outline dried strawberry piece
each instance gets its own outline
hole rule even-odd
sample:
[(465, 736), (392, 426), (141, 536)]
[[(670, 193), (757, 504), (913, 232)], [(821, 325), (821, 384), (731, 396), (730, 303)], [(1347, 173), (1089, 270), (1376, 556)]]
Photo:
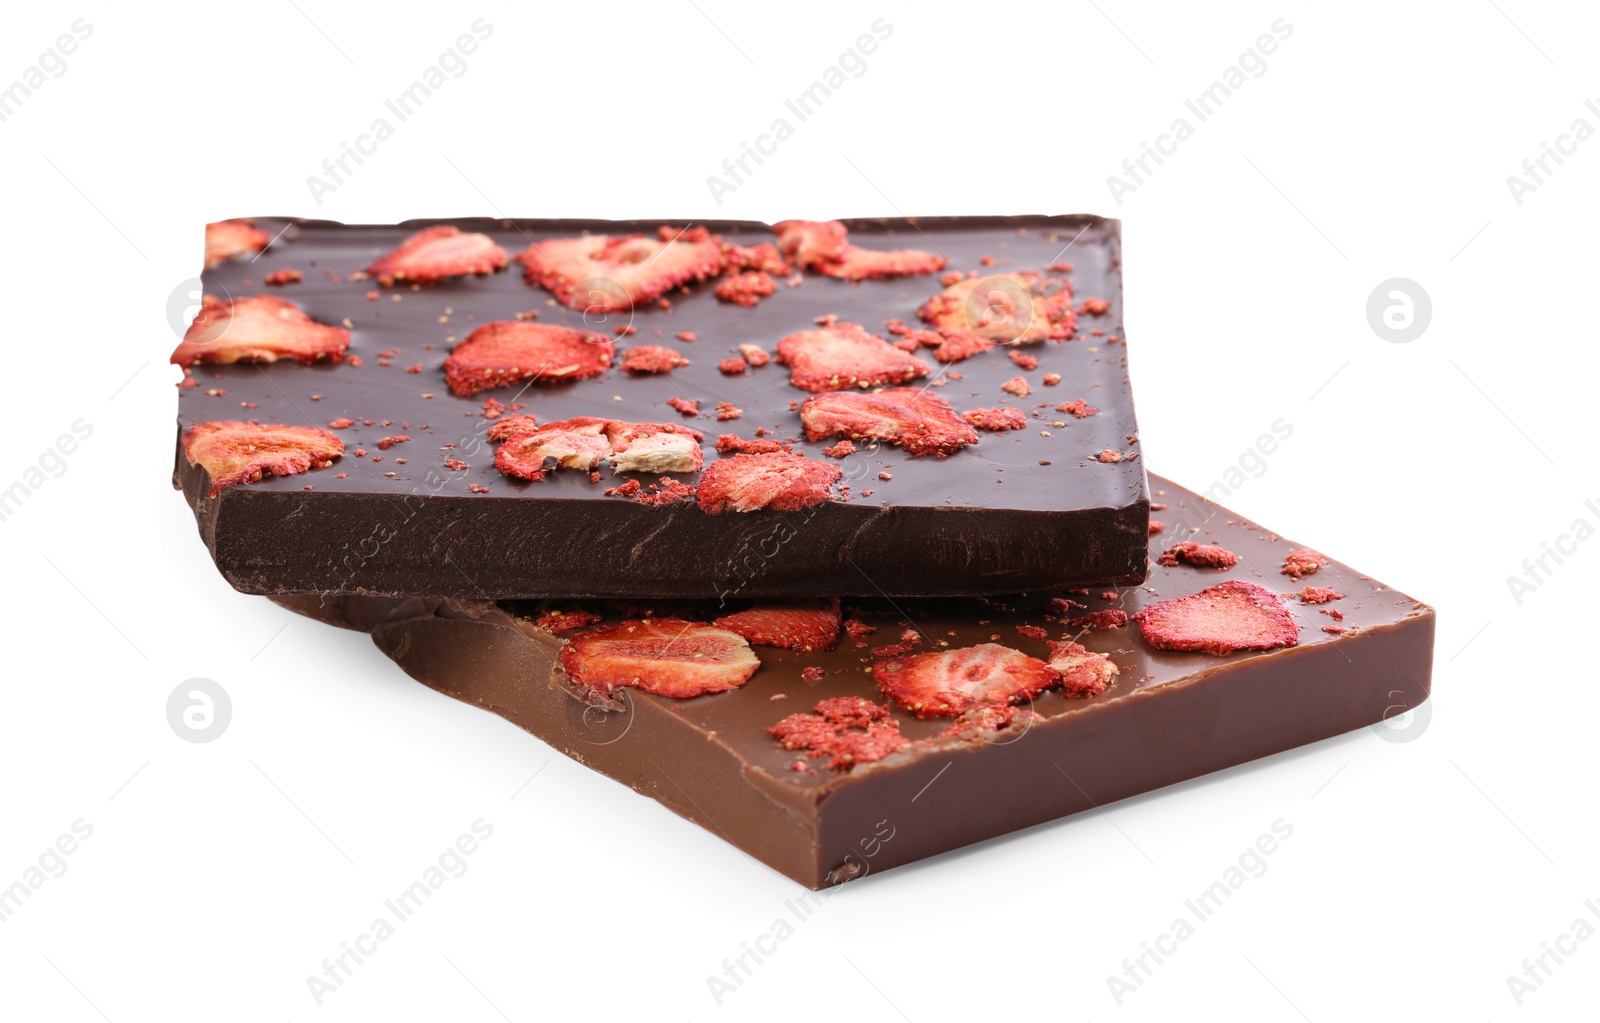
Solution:
[(728, 243), (723, 246), (724, 269), (728, 271), (762, 271), (774, 274), (787, 275), (793, 271), (793, 265), (772, 243), (761, 243), (751, 246)]
[(486, 434), (489, 439), (497, 442), (504, 441), (517, 434), (529, 432), (537, 426), (537, 417), (530, 414), (517, 414), (497, 418), (487, 429)]
[(508, 417), (497, 422), (490, 430), (491, 439), (504, 439), (495, 456), (495, 465), (503, 474), (533, 481), (541, 480), (550, 468), (571, 468), (591, 470), (612, 454), (611, 442), (605, 435), (608, 420), (589, 417), (555, 421), (528, 429), (518, 429), (513, 421), (522, 417)]
[(304, 363), (327, 361), (337, 363), (344, 360), (351, 336), (347, 330), (316, 323), (294, 303), (274, 296), (258, 295), (227, 301), (218, 300), (208, 295), (203, 298), (202, 307), (169, 360), (175, 365), (189, 366), (199, 362), (227, 364), (242, 361), (272, 363), (283, 357)]
[(767, 730), (784, 749), (806, 752), (811, 757), (830, 757), (828, 768), (847, 769), (857, 764), (875, 762), (908, 745), (909, 741), (899, 731), (898, 724), (888, 716), (888, 709), (858, 697), (838, 697), (817, 703), (814, 713), (790, 715)]
[(297, 269), (290, 267), (285, 267), (268, 273), (263, 279), (264, 283), (271, 286), (285, 286), (292, 283), (297, 283), (303, 280), (303, 274)]
[(783, 252), (793, 257), (799, 266), (829, 276), (852, 280), (931, 273), (941, 271), (948, 263), (944, 257), (916, 250), (881, 251), (864, 249), (849, 243), (847, 228), (840, 222), (784, 221), (773, 225)]
[(724, 454), (733, 453), (762, 454), (785, 450), (784, 445), (777, 441), (766, 439), (745, 439), (733, 434), (720, 434), (715, 445), (717, 451)]
[(1297, 581), (1318, 571), (1328, 560), (1321, 554), (1308, 549), (1295, 549), (1287, 554), (1280, 572), (1290, 576), (1293, 580)]
[(1104, 464), (1113, 464), (1121, 462), (1125, 456), (1117, 450), (1107, 448), (1092, 456), (1097, 461)]
[(1110, 304), (1107, 300), (1099, 298), (1086, 298), (1083, 303), (1083, 309), (1085, 313), (1096, 316), (1104, 315), (1110, 309)]
[(263, 251), (271, 240), (266, 232), (254, 227), (253, 221), (248, 219), (235, 219), (206, 224), (205, 232), (205, 268), (209, 269), (227, 260), (243, 254)]
[(667, 401), (668, 405), (685, 416), (698, 416), (700, 411), (698, 403), (693, 401), (681, 398), (672, 398)]
[(853, 440), (868, 438), (894, 443), (913, 456), (932, 454), (942, 457), (978, 440), (976, 430), (956, 415), (950, 404), (936, 394), (909, 388), (892, 388), (876, 393), (854, 392), (833, 392), (808, 398), (801, 406), (800, 415), (808, 440), (814, 441), (841, 435)]
[(1019, 350), (1012, 350), (1009, 354), (1010, 360), (1021, 369), (1029, 371), (1036, 369), (1038, 364), (1038, 360), (1035, 356), (1023, 352)]
[(377, 443), (377, 447), (382, 450), (386, 450), (395, 445), (409, 441), (411, 439), (409, 435), (397, 435), (387, 436), (381, 439)]
[(945, 329), (938, 331), (920, 331), (913, 335), (926, 345), (925, 335), (938, 339), (933, 355), (935, 359), (943, 363), (951, 363), (961, 361), (997, 346), (997, 342), (967, 330)]
[(767, 272), (758, 270), (739, 273), (725, 278), (717, 284), (714, 290), (717, 298), (721, 301), (745, 307), (753, 307), (763, 298), (772, 295), (776, 288), (773, 278)]
[(1236, 564), (1238, 560), (1238, 555), (1219, 546), (1183, 541), (1173, 545), (1160, 555), (1156, 564), (1167, 567), (1176, 567), (1180, 561), (1199, 567), (1210, 567), (1224, 570)]
[(830, 487), (843, 475), (839, 467), (787, 452), (756, 455), (741, 454), (719, 459), (706, 468), (699, 485), (697, 498), (701, 508), (712, 515), (726, 511), (746, 512), (769, 508), (776, 511), (791, 511), (828, 500)]
[(1057, 671), (1045, 663), (1012, 648), (991, 642), (974, 646), (919, 654), (878, 663), (873, 670), (883, 694), (920, 717), (939, 715), (953, 716), (983, 704), (1002, 704), (1027, 700), (1060, 681)]
[(1018, 633), (1030, 639), (1042, 640), (1047, 638), (1048, 634), (1048, 630), (1040, 626), (1028, 624), (1017, 624), (1015, 627)]
[(851, 440), (845, 439), (823, 449), (823, 453), (829, 457), (842, 459), (856, 452), (856, 446)]
[(642, 235), (614, 236), (597, 235), (539, 241), (517, 255), (517, 260), (525, 266), (527, 279), (552, 291), (563, 303), (573, 309), (602, 312), (621, 311), (654, 299), (675, 287), (699, 281), (720, 271), (724, 262), (720, 243), (701, 232), (689, 232), (673, 240), (657, 240)]
[(1134, 616), (1146, 641), (1160, 650), (1199, 651), (1221, 656), (1240, 650), (1261, 650), (1294, 646), (1298, 641), (1298, 631), (1291, 615), (1276, 594), (1256, 584), (1240, 580), (1230, 580), (1195, 594), (1151, 604)]
[(841, 625), (839, 601), (835, 599), (794, 603), (765, 603), (715, 620), (716, 625), (737, 633), (753, 645), (786, 648), (804, 653), (832, 650), (838, 643)]
[(509, 260), (507, 253), (487, 235), (480, 233), (463, 233), (453, 225), (437, 225), (420, 230), (404, 240), (399, 246), (374, 262), (367, 269), (367, 273), (386, 286), (398, 281), (423, 284), (435, 283), (452, 277), (492, 273), (505, 267)]
[(1344, 595), (1328, 587), (1305, 586), (1296, 594), (1302, 603), (1312, 605), (1319, 605), (1336, 600), (1343, 599)]
[(969, 331), (998, 342), (1019, 343), (1070, 339), (1076, 327), (1071, 290), (1063, 284), (1052, 290), (1050, 281), (1037, 273), (1019, 272), (960, 280), (928, 300), (918, 311), (919, 316), (942, 331)]
[(743, 374), (748, 369), (747, 364), (742, 358), (736, 357), (721, 360), (718, 364), (719, 372), (730, 376)]
[(674, 349), (657, 345), (641, 345), (626, 349), (619, 366), (625, 371), (638, 374), (655, 374), (666, 373), (681, 366), (689, 365), (689, 361)]
[(1105, 690), (1119, 670), (1118, 666), (1103, 655), (1088, 650), (1077, 642), (1050, 642), (1051, 658), (1049, 666), (1061, 675), (1064, 694), (1070, 697), (1087, 697), (1097, 695)]
[[(682, 473), (699, 471), (703, 461), (703, 451), (699, 442), (704, 434), (679, 424), (636, 423), (609, 421), (604, 429), (611, 446), (610, 458), (617, 472)], [(680, 499), (682, 495), (674, 492), (672, 500)]]
[(1082, 419), (1098, 413), (1098, 409), (1081, 400), (1073, 400), (1056, 406), (1056, 411), (1067, 413), (1077, 418)]
[(777, 346), (777, 360), (791, 369), (791, 384), (804, 390), (819, 392), (855, 387), (867, 387), (902, 383), (928, 374), (931, 370), (923, 361), (896, 348), (853, 323), (837, 323), (826, 327), (797, 332), (782, 339)]
[(610, 367), (615, 349), (612, 341), (605, 336), (557, 325), (523, 321), (499, 321), (478, 327), (453, 349), (444, 366), (449, 388), (457, 395), (470, 396), (481, 391), (529, 381), (547, 383), (582, 379), (600, 374)]
[(964, 411), (961, 416), (964, 421), (980, 429), (995, 431), (1003, 431), (1024, 428), (1027, 424), (1026, 417), (1019, 409), (1009, 408), (981, 408)]
[(968, 737), (980, 732), (995, 732), (1009, 728), (1017, 719), (1025, 720), (1032, 714), (1028, 710), (1008, 705), (984, 705), (961, 713), (953, 723), (935, 734), (934, 739)]
[(1012, 378), (1002, 383), (1000, 389), (1019, 397), (1026, 397), (1031, 393), (1030, 386), (1026, 379), (1019, 375)]
[(1158, 520), (1151, 519), (1148, 523), (1148, 535), (1153, 536), (1159, 534), (1165, 530), (1165, 523)]
[(603, 626), (574, 636), (561, 651), (561, 667), (574, 683), (609, 695), (619, 688), (633, 686), (659, 696), (680, 700), (741, 687), (761, 664), (742, 636), (710, 625), (673, 618), (624, 621), (610, 626)]
[(556, 634), (560, 634), (585, 628), (598, 622), (604, 617), (600, 614), (590, 611), (580, 610), (576, 611), (550, 611), (538, 617), (534, 622), (537, 627)]
[(182, 441), (189, 465), (201, 465), (213, 481), (207, 496), (216, 496), (224, 487), (260, 481), (266, 475), (288, 476), (327, 466), (344, 452), (345, 444), (334, 433), (320, 427), (267, 425), (236, 421), (208, 421), (194, 426), (183, 435)]
[(1123, 627), (1128, 623), (1129, 617), (1125, 611), (1118, 609), (1108, 609), (1092, 612), (1087, 615), (1068, 619), (1066, 623), (1071, 628), (1091, 630), (1096, 631)]
[(844, 621), (844, 627), (849, 636), (857, 639), (877, 631), (877, 626), (871, 625), (859, 619), (852, 618)]
[(767, 365), (772, 357), (763, 349), (754, 343), (743, 343), (737, 346), (740, 355), (750, 367), (757, 368)]

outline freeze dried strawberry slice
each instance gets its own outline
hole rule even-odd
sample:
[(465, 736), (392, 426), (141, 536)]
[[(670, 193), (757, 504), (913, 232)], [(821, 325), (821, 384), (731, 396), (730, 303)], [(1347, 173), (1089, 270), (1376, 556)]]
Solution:
[(1298, 581), (1303, 577), (1316, 573), (1328, 561), (1323, 555), (1308, 549), (1291, 550), (1285, 557), (1285, 561), (1279, 572), (1290, 576), (1293, 580)]
[(689, 360), (673, 349), (657, 345), (640, 345), (628, 349), (624, 352), (620, 367), (627, 372), (639, 374), (655, 374), (666, 373), (678, 367), (690, 364)]
[(981, 408), (968, 410), (960, 414), (964, 421), (980, 429), (995, 431), (1003, 431), (1023, 428), (1027, 425), (1026, 418), (1020, 409), (1008, 408)]
[(680, 424), (636, 423), (609, 421), (604, 429), (611, 446), (610, 458), (617, 472), (682, 473), (699, 471), (703, 461), (703, 450), (699, 442), (704, 434)]
[(901, 383), (929, 374), (927, 363), (866, 332), (859, 324), (837, 323), (825, 327), (797, 332), (782, 339), (777, 346), (777, 361), (790, 367), (792, 385), (813, 392)]
[(274, 296), (258, 295), (223, 302), (208, 295), (203, 298), (202, 307), (169, 360), (175, 365), (188, 366), (198, 363), (273, 362), (285, 357), (305, 364), (325, 360), (336, 363), (343, 361), (351, 338), (347, 330), (316, 323), (294, 303)]
[(345, 445), (334, 433), (320, 427), (267, 425), (234, 421), (211, 421), (198, 424), (184, 434), (183, 443), (188, 463), (201, 465), (213, 481), (208, 496), (214, 496), (225, 487), (259, 481), (266, 475), (288, 476), (303, 473), (314, 467), (325, 467), (343, 453)]
[(830, 600), (795, 603), (775, 603), (761, 604), (743, 611), (716, 619), (715, 624), (737, 633), (754, 645), (780, 647), (806, 653), (832, 650), (837, 644), (841, 627), (840, 602), (835, 598)]
[(927, 301), (918, 311), (920, 317), (942, 331), (969, 331), (994, 341), (1005, 343), (1028, 343), (1044, 340), (1065, 340), (1071, 337), (1076, 326), (1070, 288), (1062, 284), (1056, 286), (1037, 273), (1019, 272), (958, 281)]
[(1290, 613), (1275, 593), (1259, 585), (1241, 580), (1230, 580), (1195, 594), (1151, 604), (1134, 616), (1146, 641), (1160, 650), (1198, 651), (1220, 656), (1240, 650), (1263, 650), (1297, 645), (1298, 630)]
[(572, 309), (600, 312), (621, 311), (654, 299), (674, 287), (698, 281), (720, 271), (724, 263), (720, 243), (703, 232), (689, 232), (673, 240), (652, 239), (644, 235), (615, 236), (597, 235), (539, 241), (516, 256), (526, 269), (526, 277), (553, 292), (564, 303)]
[(793, 257), (800, 267), (810, 268), (821, 262), (837, 261), (843, 256), (847, 243), (848, 229), (838, 221), (821, 222), (790, 220), (774, 224), (772, 229), (778, 236), (778, 246), (786, 254)]
[(247, 253), (264, 251), (271, 238), (267, 233), (254, 227), (253, 221), (246, 219), (235, 219), (220, 222), (208, 223), (205, 229), (205, 268), (209, 269), (227, 260)]
[(673, 618), (630, 620), (575, 635), (561, 651), (561, 666), (573, 683), (610, 695), (620, 688), (632, 686), (653, 694), (674, 699), (685, 699), (741, 687), (759, 667), (760, 661), (741, 636), (710, 625)]
[(943, 269), (948, 261), (942, 256), (916, 250), (896, 250), (888, 251), (865, 249), (847, 242), (848, 229), (840, 222), (783, 221), (773, 226), (778, 235), (780, 248), (802, 267), (832, 277), (854, 280), (933, 273)]
[(613, 341), (601, 335), (562, 326), (524, 321), (498, 321), (478, 327), (453, 349), (444, 366), (449, 388), (457, 395), (469, 396), (485, 390), (528, 381), (553, 382), (576, 380), (598, 375), (610, 367), (614, 352)]
[(746, 512), (769, 508), (776, 511), (791, 511), (828, 500), (830, 487), (842, 476), (842, 471), (836, 466), (787, 452), (764, 454), (741, 454), (719, 459), (706, 468), (699, 484), (697, 498), (700, 507), (709, 513), (716, 514), (727, 510)]
[(767, 272), (757, 270), (739, 273), (725, 278), (715, 286), (715, 295), (719, 300), (744, 307), (753, 307), (763, 298), (773, 294), (776, 287), (774, 280)]
[(1072, 697), (1086, 697), (1096, 695), (1104, 691), (1119, 671), (1118, 666), (1103, 655), (1089, 650), (1076, 642), (1050, 642), (1051, 659), (1048, 665), (1061, 675), (1065, 695)]
[(609, 422), (600, 418), (580, 417), (566, 420), (555, 421), (527, 429), (502, 426), (504, 419), (491, 428), (491, 437), (497, 432), (505, 439), (496, 452), (494, 462), (497, 468), (506, 475), (533, 481), (541, 480), (550, 468), (571, 468), (591, 470), (612, 454), (612, 445), (605, 432)]
[(1171, 545), (1157, 560), (1157, 564), (1166, 567), (1174, 567), (1181, 561), (1199, 567), (1212, 567), (1222, 570), (1230, 568), (1237, 563), (1238, 555), (1219, 546), (1184, 541)]
[(367, 267), (368, 274), (387, 286), (397, 281), (427, 284), (458, 276), (488, 274), (505, 267), (509, 259), (507, 253), (487, 235), (480, 233), (463, 233), (453, 225), (437, 225), (420, 230), (406, 239), (396, 248)]
[(891, 388), (877, 393), (839, 392), (817, 395), (807, 399), (801, 406), (800, 415), (808, 440), (815, 441), (834, 436), (842, 436), (852, 440), (867, 438), (895, 443), (914, 456), (932, 454), (942, 457), (978, 440), (977, 432), (956, 414), (948, 402), (935, 394), (910, 388)]
[(995, 643), (983, 643), (975, 646), (914, 655), (881, 662), (873, 669), (883, 694), (920, 717), (939, 715), (953, 716), (982, 705), (1025, 701), (1057, 683), (1059, 674), (1049, 665), (1018, 650)]

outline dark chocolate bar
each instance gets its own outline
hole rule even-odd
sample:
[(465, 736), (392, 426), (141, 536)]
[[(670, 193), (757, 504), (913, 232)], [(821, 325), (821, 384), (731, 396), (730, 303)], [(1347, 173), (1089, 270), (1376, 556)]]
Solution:
[[(180, 399), (176, 476), (221, 573), (239, 590), (256, 593), (329, 592), (508, 599), (547, 596), (745, 598), (824, 594), (914, 596), (993, 594), (1143, 578), (1148, 498), (1124, 353), (1118, 222), (1089, 216), (846, 221), (850, 238), (838, 260), (771, 274), (772, 294), (730, 265), (778, 239), (767, 225), (745, 222), (699, 224), (739, 257), (699, 282), (692, 267), (660, 278), (692, 277), (657, 297), (617, 310), (617, 281), (527, 283), (517, 261), (537, 243), (595, 233), (660, 237), (658, 222), (464, 220), (367, 227), (271, 218), (216, 226), (204, 286), (214, 310), (234, 310), (209, 333), (195, 328), (174, 359), (188, 365)], [(491, 433), (532, 414), (543, 425), (581, 418), (703, 432), (704, 471), (617, 471), (617, 457), (586, 470), (553, 467), (563, 449), (534, 445), (519, 463)], [(897, 390), (948, 401), (947, 429), (882, 443), (858, 436), (851, 455), (838, 446), (846, 430), (808, 441), (798, 406), (809, 399)], [(782, 444), (806, 460), (827, 500), (748, 511), (708, 500), (707, 475), (734, 459), (787, 457), (752, 453)], [(489, 323), (570, 327), (616, 346), (604, 360), (585, 347), (532, 382), (528, 369), (446, 359)], [(779, 341), (831, 316), (903, 348), (862, 341), (888, 368), (855, 380), (850, 355), (777, 361)], [(440, 223), (489, 238), (446, 253), (457, 265), (492, 271), (418, 284), (416, 247), (379, 262), (419, 229)], [(238, 427), (205, 427), (197, 434), (222, 444), (210, 472), (186, 450), (182, 435), (203, 424), (244, 422), (311, 430), (238, 435)], [(918, 313), (949, 281), (973, 293), (943, 302), (946, 336), (909, 335), (938, 325)], [(293, 326), (256, 349), (228, 347), (276, 318)], [(1017, 331), (1042, 323), (1044, 341), (1008, 344), (1006, 315)], [(942, 266), (939, 271), (853, 281), (851, 275)], [(637, 365), (666, 372), (628, 372), (629, 349), (650, 346)], [(747, 451), (717, 450), (719, 434), (734, 434)], [(505, 474), (496, 457), (536, 476), (537, 482)], [(1006, 274), (1039, 274), (1037, 294)], [(910, 265), (902, 248), (934, 261)], [(273, 301), (223, 306), (262, 294)]]
[[(447, 694), (498, 713), (565, 753), (657, 800), (798, 882), (814, 888), (832, 885), (1359, 728), (1420, 705), (1429, 695), (1434, 629), (1433, 609), (1314, 551), (1299, 548), (1167, 481), (1153, 479), (1161, 528), (1149, 538), (1150, 576), (1146, 585), (995, 599), (846, 602), (846, 632), (830, 652), (754, 647), (761, 665), (741, 688), (676, 700), (627, 687), (600, 692), (574, 684), (562, 654), (642, 609), (581, 604), (302, 596), (273, 598), (302, 613), (365, 630), (409, 675)], [(976, 650), (1009, 659), (1012, 682), (1049, 663), (1061, 680), (1012, 703), (976, 703), (957, 715), (908, 711), (907, 678), (950, 653)], [(687, 618), (700, 611), (680, 603), (660, 610)]]

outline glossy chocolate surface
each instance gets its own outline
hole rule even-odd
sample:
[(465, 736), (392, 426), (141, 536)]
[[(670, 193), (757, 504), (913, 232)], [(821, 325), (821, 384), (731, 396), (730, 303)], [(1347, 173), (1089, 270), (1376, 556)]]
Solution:
[[(1141, 459), (1105, 464), (1092, 457), (1105, 449), (1138, 453), (1123, 333), (1118, 223), (1088, 216), (849, 221), (851, 242), (869, 248), (920, 248), (945, 254), (952, 270), (995, 274), (1070, 262), (1075, 301), (1105, 299), (1105, 314), (1079, 316), (1079, 339), (1021, 346), (1039, 365), (1023, 371), (1002, 347), (947, 366), (920, 350), (940, 394), (958, 410), (1010, 406), (1030, 415), (1026, 429), (990, 433), (948, 458), (914, 457), (882, 444), (835, 463), (820, 453), (832, 441), (806, 442), (792, 404), (808, 397), (776, 362), (730, 378), (716, 366), (746, 342), (774, 352), (780, 339), (831, 313), (885, 337), (889, 317), (919, 329), (918, 306), (942, 289), (938, 274), (851, 283), (811, 273), (749, 309), (716, 300), (713, 279), (669, 294), (670, 305), (603, 315), (571, 311), (522, 278), (521, 267), (419, 288), (348, 279), (425, 223), (370, 227), (259, 218), (256, 226), (277, 238), (257, 260), (233, 259), (205, 272), (205, 291), (223, 298), (265, 293), (292, 300), (317, 322), (349, 326), (360, 365), (195, 365), (196, 387), (180, 390), (179, 432), (200, 421), (231, 418), (316, 427), (347, 417), (346, 454), (331, 467), (227, 488), (211, 499), (206, 474), (178, 453), (176, 474), (221, 571), (240, 590), (263, 593), (329, 592), (505, 598), (573, 596), (725, 598), (822, 594), (915, 596), (991, 594), (1142, 578), (1148, 493)], [(652, 507), (603, 491), (624, 481), (606, 467), (598, 484), (580, 471), (560, 470), (530, 484), (496, 470), (482, 407), (487, 398), (522, 403), (543, 422), (583, 415), (686, 424), (704, 432), (707, 463), (720, 432), (751, 438), (758, 427), (843, 470), (851, 498), (788, 512), (706, 514), (692, 502)], [(455, 396), (444, 383), (443, 359), (477, 326), (532, 311), (539, 321), (598, 330), (631, 324), (636, 334), (616, 338), (618, 351), (649, 343), (675, 349), (692, 363), (660, 376), (634, 376), (615, 368), (598, 378)], [(462, 230), (487, 232), (513, 256), (536, 240), (589, 232), (654, 234), (658, 223), (456, 220)], [(773, 242), (764, 224), (703, 224), (731, 243)], [(297, 285), (265, 287), (263, 275), (289, 266), (305, 275)], [(703, 414), (688, 420), (665, 404), (675, 396), (699, 401)], [(1102, 410), (1082, 420), (1054, 409), (1075, 399)], [(1027, 399), (1001, 392), (1000, 384), (1020, 374), (1033, 388)], [(745, 411), (738, 420), (717, 422), (714, 407), (724, 400)], [(403, 432), (412, 440), (381, 451), (375, 441)], [(469, 464), (464, 472), (445, 468), (448, 458)], [(660, 476), (628, 473), (647, 485)]]
[[(1047, 596), (978, 600), (848, 601), (878, 632), (825, 653), (803, 654), (757, 646), (762, 665), (743, 689), (678, 702), (628, 689), (612, 709), (600, 709), (570, 694), (557, 658), (563, 641), (532, 622), (545, 604), (300, 596), (281, 600), (298, 611), (366, 630), (410, 675), (443, 692), (493, 710), (567, 753), (675, 809), (805, 885), (819, 887), (925, 857), (1360, 727), (1421, 704), (1429, 694), (1434, 624), (1432, 609), (1334, 560), (1298, 583), (1278, 570), (1294, 545), (1162, 479), (1151, 479), (1164, 531), (1150, 538), (1150, 560), (1179, 539), (1218, 544), (1240, 556), (1231, 570), (1153, 566), (1147, 584), (1061, 594), (1085, 605), (1073, 614), (1120, 608), (1131, 615), (1152, 602), (1194, 593), (1227, 579), (1246, 579), (1286, 595), (1307, 586), (1329, 587), (1345, 596), (1320, 606), (1285, 598), (1301, 632), (1294, 648), (1220, 655), (1158, 651), (1141, 638), (1136, 624), (1084, 633), (1049, 615)], [(951, 718), (919, 719), (897, 708), (893, 716), (913, 745), (879, 762), (841, 771), (778, 746), (765, 729), (827, 697), (852, 695), (881, 700), (870, 672), (872, 645), (894, 643), (907, 626), (924, 636), (919, 650), (997, 642), (1048, 660), (1047, 642), (1019, 634), (1017, 625), (1045, 627), (1051, 639), (1072, 638), (1110, 658), (1121, 670), (1108, 690), (1092, 698), (1071, 698), (1054, 689), (1031, 701), (1032, 721), (965, 739), (936, 739)], [(674, 605), (661, 612), (715, 614), (709, 607)], [(819, 682), (801, 678), (810, 665), (827, 670)], [(894, 841), (882, 842), (883, 820), (895, 831)]]

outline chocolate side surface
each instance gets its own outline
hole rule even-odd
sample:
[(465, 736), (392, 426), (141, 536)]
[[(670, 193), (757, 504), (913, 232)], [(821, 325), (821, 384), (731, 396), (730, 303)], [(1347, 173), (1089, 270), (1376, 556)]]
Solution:
[[(847, 603), (876, 632), (825, 653), (804, 654), (758, 646), (762, 667), (742, 689), (680, 701), (624, 689), (609, 710), (573, 694), (557, 659), (564, 640), (535, 624), (541, 604), (445, 601), (434, 608), (366, 598), (355, 599), (377, 642), (406, 672), (434, 688), (493, 710), (572, 756), (670, 807), (804, 885), (822, 888), (1368, 725), (1421, 704), (1429, 694), (1434, 628), (1432, 609), (1333, 560), (1299, 581), (1279, 572), (1292, 544), (1162, 479), (1152, 480), (1164, 530), (1149, 541), (1152, 561), (1181, 539), (1221, 546), (1239, 557), (1228, 571), (1179, 564), (1153, 567), (1145, 586), (1068, 592), (1073, 617), (1111, 610), (1133, 614), (1154, 602), (1192, 594), (1229, 579), (1250, 581), (1285, 595), (1314, 585), (1343, 595), (1320, 604), (1285, 598), (1300, 634), (1295, 647), (1224, 655), (1156, 650), (1139, 635), (1136, 623), (1087, 631), (1049, 613), (1048, 597)], [(1106, 691), (1084, 699), (1046, 690), (1009, 727), (940, 739), (951, 718), (917, 718), (896, 707), (890, 714), (912, 744), (880, 761), (842, 770), (777, 745), (766, 730), (782, 718), (836, 695), (882, 700), (870, 671), (873, 645), (894, 643), (908, 626), (923, 637), (918, 650), (996, 642), (1047, 659), (1046, 642), (1018, 631), (1044, 628), (1050, 639), (1073, 638), (1120, 668)]]
[[(180, 390), (179, 433), (201, 421), (240, 419), (308, 427), (352, 420), (337, 431), (347, 451), (328, 468), (230, 486), (208, 497), (213, 480), (178, 451), (176, 477), (219, 569), (235, 588), (254, 593), (327, 592), (510, 599), (549, 596), (742, 598), (828, 594), (909, 596), (993, 594), (1143, 578), (1148, 499), (1125, 355), (1118, 223), (1089, 216), (847, 221), (852, 243), (875, 249), (918, 248), (948, 256), (950, 270), (988, 275), (1068, 264), (1076, 302), (1103, 300), (1103, 312), (1081, 315), (1076, 339), (1020, 346), (1038, 365), (1024, 370), (1004, 346), (946, 365), (919, 351), (934, 372), (916, 382), (956, 409), (1012, 408), (1027, 416), (1024, 429), (979, 432), (979, 441), (947, 457), (913, 457), (892, 445), (857, 443), (858, 453), (837, 460), (822, 455), (833, 439), (807, 442), (793, 405), (809, 397), (776, 362), (728, 377), (717, 366), (748, 342), (774, 354), (778, 340), (832, 314), (886, 338), (891, 317), (919, 329), (918, 306), (942, 290), (940, 274), (851, 282), (807, 272), (749, 309), (717, 300), (714, 279), (669, 293), (670, 309), (651, 303), (624, 313), (587, 314), (561, 306), (517, 268), (417, 288), (350, 277), (424, 225), (446, 223), (487, 234), (513, 255), (536, 241), (588, 232), (654, 235), (660, 222), (457, 220), (368, 227), (259, 217), (257, 226), (276, 239), (257, 260), (235, 259), (205, 271), (205, 291), (220, 298), (266, 293), (294, 302), (318, 322), (351, 328), (350, 357), (340, 365), (195, 364), (192, 386)], [(708, 466), (719, 433), (793, 441), (795, 451), (840, 467), (850, 496), (791, 511), (708, 514), (691, 501), (652, 506), (604, 491), (634, 479), (647, 486), (667, 477), (693, 486), (701, 475), (556, 471), (533, 483), (497, 471), (484, 399), (521, 405), (543, 423), (582, 415), (681, 424), (703, 431)], [(663, 375), (631, 375), (616, 367), (590, 380), (494, 389), (469, 398), (451, 394), (441, 368), (452, 347), (477, 326), (533, 313), (537, 320), (613, 335), (619, 353), (643, 343), (671, 348), (691, 362)], [(765, 224), (729, 222), (703, 225), (733, 244), (773, 242)], [(263, 275), (285, 267), (300, 269), (300, 283), (265, 288)], [(666, 404), (673, 397), (699, 401), (702, 414), (688, 419)], [(1081, 419), (1054, 406), (1080, 400), (1101, 410)], [(1000, 384), (1019, 376), (1030, 383), (1027, 398), (1003, 391)], [(717, 420), (719, 401), (743, 410), (738, 419)], [(411, 439), (381, 450), (378, 440), (404, 434)]]

